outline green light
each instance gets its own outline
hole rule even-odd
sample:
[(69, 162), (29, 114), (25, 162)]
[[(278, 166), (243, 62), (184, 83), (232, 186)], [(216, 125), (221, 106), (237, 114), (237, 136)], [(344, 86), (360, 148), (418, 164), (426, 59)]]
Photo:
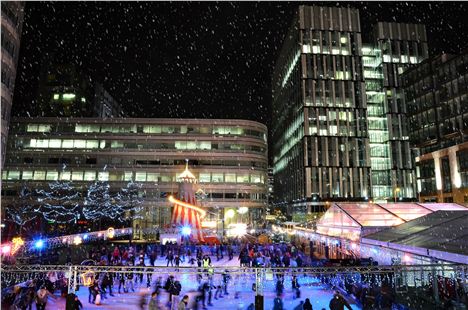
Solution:
[(60, 94), (54, 94), (53, 97), (54, 100), (58, 100), (60, 96)]
[(71, 100), (75, 98), (76, 96), (75, 94), (71, 93), (66, 93), (64, 94), (63, 95), (63, 99), (66, 100)]

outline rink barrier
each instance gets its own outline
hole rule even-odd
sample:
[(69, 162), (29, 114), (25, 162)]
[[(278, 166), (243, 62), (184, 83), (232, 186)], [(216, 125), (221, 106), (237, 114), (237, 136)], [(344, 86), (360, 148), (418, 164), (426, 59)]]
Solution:
[[(467, 292), (466, 284), (467, 280), (468, 264), (429, 264), (427, 265), (402, 265), (380, 266), (351, 266), (284, 268), (286, 267), (262, 268), (229, 266), (223, 267), (162, 267), (140, 266), (94, 266), (72, 265), (2, 265), (0, 269), (2, 283), (13, 278), (19, 283), (35, 278), (38, 274), (47, 275), (62, 276), (68, 280), (68, 292), (75, 292), (77, 285), (82, 285), (80, 276), (86, 273), (100, 273), (107, 272), (119, 274), (131, 272), (135, 274), (172, 275), (176, 276), (185, 275), (201, 275), (209, 273), (215, 276), (219, 276), (226, 272), (232, 276), (241, 275), (248, 275), (255, 276), (256, 294), (262, 295), (265, 281), (270, 281), (279, 274), (287, 276), (300, 276), (304, 275), (331, 278), (335, 280), (340, 277), (344, 279), (351, 275), (360, 275), (370, 279), (375, 276), (381, 279), (390, 277), (396, 292), (407, 292), (409, 287), (422, 287), (436, 277), (440, 277), (458, 280), (454, 283), (460, 282), (463, 290)], [(438, 294), (437, 281), (432, 281), (435, 301), (438, 301)]]

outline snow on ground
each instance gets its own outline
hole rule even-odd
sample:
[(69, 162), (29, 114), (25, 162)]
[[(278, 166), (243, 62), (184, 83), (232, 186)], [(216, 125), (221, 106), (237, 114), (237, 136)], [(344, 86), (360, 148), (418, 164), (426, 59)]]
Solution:
[[(303, 276), (297, 277), (301, 286), (301, 299), (294, 299), (292, 290), (290, 277), (286, 276), (285, 283), (285, 292), (283, 296), (284, 309), (292, 310), (298, 305), (300, 300), (310, 299), (314, 309), (322, 310), (322, 308), (329, 309), (328, 304), (333, 295), (333, 291), (321, 284), (315, 277)], [(252, 290), (252, 285), (255, 281), (255, 275), (248, 272), (240, 274), (233, 275), (228, 288), (229, 295), (217, 300), (212, 299), (213, 305), (207, 308), (212, 310), (247, 309), (250, 303), (254, 303), (255, 294)], [(108, 296), (101, 305), (96, 305), (88, 303), (88, 288), (81, 286), (77, 294), (84, 306), (84, 309), (104, 309), (127, 310), (139, 309), (139, 303), (143, 295), (148, 301), (150, 291), (146, 287), (146, 275), (141, 286), (137, 285), (134, 292), (122, 293), (117, 292), (118, 284), (114, 285), (114, 297)], [(190, 274), (184, 274), (182, 275), (176, 275), (176, 279), (181, 281), (182, 287), (181, 297), (186, 294), (190, 296), (190, 300), (194, 299), (195, 291), (199, 285), (196, 279), (196, 275)], [(273, 309), (273, 300), (275, 297), (275, 286), (276, 280), (270, 276), (264, 284), (265, 305), (264, 309)], [(219, 261), (212, 257), (212, 264), (216, 267), (239, 266), (239, 262), (236, 256), (230, 262), (225, 255), (225, 258)], [(50, 299), (47, 308), (60, 310), (65, 309), (65, 303), (63, 297), (56, 300)], [(154, 266), (166, 266), (166, 260), (159, 257)], [(164, 292), (161, 297), (161, 304), (165, 304), (168, 299), (168, 295)], [(191, 266), (186, 260), (181, 266)], [(236, 289), (239, 293), (239, 298), (235, 299), (235, 293)], [(353, 310), (361, 308), (354, 304), (352, 306)], [(153, 275), (153, 281), (156, 280), (157, 275)], [(163, 276), (163, 282), (168, 277)], [(220, 278), (215, 278), (215, 282), (220, 280)], [(213, 289), (213, 298), (215, 292)]]

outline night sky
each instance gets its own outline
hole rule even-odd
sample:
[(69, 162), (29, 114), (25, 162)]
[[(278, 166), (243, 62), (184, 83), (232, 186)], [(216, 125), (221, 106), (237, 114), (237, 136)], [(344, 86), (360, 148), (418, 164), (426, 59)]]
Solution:
[[(53, 55), (60, 61), (76, 63), (83, 72), (87, 72), (103, 83), (106, 88), (122, 105), (127, 114), (135, 117), (214, 118), (242, 118), (255, 120), (268, 124), (270, 120), (271, 85), (271, 73), (287, 29), (300, 2), (202, 2), (38, 2), (27, 2), (24, 22), (13, 109), (13, 114), (21, 116), (34, 113), (40, 64), (45, 55)], [(457, 53), (468, 45), (468, 6), (462, 2), (339, 2), (328, 2), (324, 5), (351, 6), (360, 9), (362, 31), (365, 39), (366, 34), (377, 21), (424, 23), (427, 28), (431, 56), (442, 51)]]

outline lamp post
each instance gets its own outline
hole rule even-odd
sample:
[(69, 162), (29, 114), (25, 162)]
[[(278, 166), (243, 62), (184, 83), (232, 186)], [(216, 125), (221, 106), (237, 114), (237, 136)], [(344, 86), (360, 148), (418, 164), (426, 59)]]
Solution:
[(394, 201), (396, 204), (397, 200), (397, 193), (400, 192), (400, 188), (396, 187), (398, 188), (395, 188), (394, 193)]

